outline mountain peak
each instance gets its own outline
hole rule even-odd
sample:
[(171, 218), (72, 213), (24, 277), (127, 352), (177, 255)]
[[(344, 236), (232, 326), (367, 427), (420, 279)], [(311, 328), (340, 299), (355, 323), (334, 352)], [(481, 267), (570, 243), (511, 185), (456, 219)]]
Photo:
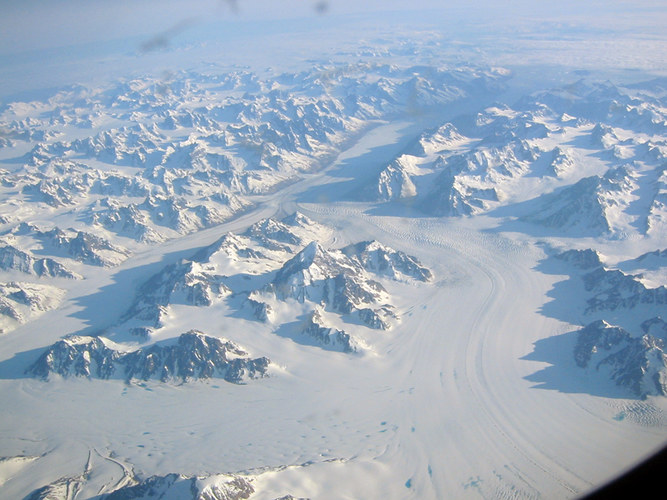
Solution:
[(303, 250), (297, 254), (296, 258), (300, 262), (307, 267), (313, 264), (317, 258), (323, 255), (324, 250), (318, 242), (312, 240)]
[(113, 343), (103, 337), (97, 337), (73, 335), (60, 340), (45, 350), (39, 358), (27, 369), (26, 373), (46, 380), (52, 373), (65, 377), (71, 376), (107, 379), (123, 376), (128, 383), (133, 379), (146, 380), (158, 377), (160, 381), (201, 379), (219, 377), (233, 383), (240, 383), (248, 379), (258, 378), (266, 376), (270, 361), (266, 358), (249, 359), (245, 351), (231, 341), (210, 336), (194, 329), (180, 335), (176, 341), (170, 340), (128, 352), (119, 351)]

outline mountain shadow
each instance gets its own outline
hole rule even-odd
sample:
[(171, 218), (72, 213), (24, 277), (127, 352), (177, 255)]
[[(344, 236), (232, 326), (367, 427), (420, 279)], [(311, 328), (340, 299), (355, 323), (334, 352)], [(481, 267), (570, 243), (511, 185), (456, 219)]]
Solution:
[(627, 389), (616, 385), (593, 367), (586, 370), (576, 365), (574, 354), (580, 331), (571, 331), (566, 333), (546, 338), (535, 342), (533, 351), (520, 359), (527, 361), (536, 361), (548, 363), (550, 365), (524, 378), (534, 384), (532, 388), (558, 391), (562, 393), (587, 394), (599, 397), (618, 399), (643, 399)]

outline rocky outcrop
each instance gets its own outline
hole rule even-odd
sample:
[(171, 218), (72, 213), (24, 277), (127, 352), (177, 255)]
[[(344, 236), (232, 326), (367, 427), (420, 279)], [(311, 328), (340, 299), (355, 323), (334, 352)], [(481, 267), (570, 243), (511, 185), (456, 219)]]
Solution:
[(8, 271), (16, 271), (40, 277), (56, 277), (74, 279), (80, 279), (79, 275), (69, 270), (65, 266), (50, 258), (38, 258), (11, 245), (0, 243), (0, 269)]
[(627, 204), (627, 196), (634, 188), (634, 182), (628, 170), (623, 167), (608, 171), (604, 176), (593, 176), (582, 179), (573, 185), (543, 196), (539, 200), (539, 208), (531, 214), (524, 216), (523, 220), (570, 233), (588, 236), (596, 236), (609, 235), (620, 230), (615, 224), (613, 214)]
[(210, 306), (216, 299), (230, 294), (231, 290), (222, 283), (223, 277), (203, 271), (198, 263), (190, 261), (183, 262), (166, 266), (163, 270), (153, 276), (140, 287), (133, 304), (121, 319), (121, 323), (133, 319), (148, 321), (152, 327), (158, 327), (164, 308), (171, 304), (184, 304), (196, 306)]
[(634, 395), (644, 398), (650, 395), (667, 395), (667, 358), (664, 339), (645, 334), (640, 337), (634, 337), (627, 331), (619, 327), (613, 326), (602, 320), (598, 320), (579, 330), (574, 355), (577, 365), (582, 368), (592, 367), (597, 371), (605, 371), (616, 384), (630, 390)]
[(610, 270), (600, 267), (583, 276), (584, 287), (587, 292), (592, 292), (593, 296), (587, 300), (587, 312), (606, 310), (631, 309), (641, 304), (656, 306), (667, 306), (667, 287), (661, 286), (654, 288), (648, 288), (634, 276), (627, 275), (619, 270)]
[(239, 476), (220, 474), (209, 476), (187, 476), (173, 473), (162, 476), (151, 476), (131, 486), (126, 486), (111, 493), (104, 498), (108, 500), (129, 500), (149, 498), (177, 498), (185, 500), (243, 500), (248, 498), (256, 491), (249, 480)]
[(583, 270), (588, 270), (597, 268), (603, 265), (600, 256), (600, 254), (592, 249), (584, 249), (582, 250), (569, 250), (555, 256), (558, 259), (567, 262)]
[(291, 298), (301, 302), (308, 301), (316, 303), (323, 303), (340, 313), (347, 314), (357, 309), (383, 301), (388, 296), (381, 284), (369, 278), (359, 263), (347, 257), (343, 252), (323, 249), (317, 242), (312, 242), (280, 268), (268, 288), (281, 300)]
[(346, 352), (348, 353), (357, 351), (357, 347), (355, 341), (344, 331), (326, 325), (322, 315), (322, 311), (316, 307), (309, 315), (301, 330), (302, 334), (308, 337), (324, 349)]
[(56, 308), (62, 300), (65, 294), (64, 290), (49, 285), (21, 282), (11, 282), (7, 283), (0, 283), (0, 333), (4, 333), (21, 324), (45, 312)]
[(427, 282), (433, 279), (431, 271), (425, 267), (414, 257), (408, 255), (403, 252), (395, 250), (383, 245), (377, 241), (365, 241), (342, 248), (342, 252), (349, 257), (358, 262), (361, 267), (370, 272), (396, 280), (401, 281), (418, 280), (416, 281)]
[(66, 378), (71, 376), (106, 379), (113, 378), (122, 378), (127, 381), (156, 379), (165, 382), (184, 382), (197, 379), (220, 378), (233, 383), (242, 383), (248, 380), (266, 376), (270, 361), (266, 358), (249, 359), (245, 351), (232, 342), (209, 336), (194, 330), (180, 335), (176, 342), (158, 343), (148, 347), (128, 352), (118, 350), (115, 345), (102, 337), (68, 336), (49, 347), (25, 372), (38, 378), (47, 379), (52, 373)]

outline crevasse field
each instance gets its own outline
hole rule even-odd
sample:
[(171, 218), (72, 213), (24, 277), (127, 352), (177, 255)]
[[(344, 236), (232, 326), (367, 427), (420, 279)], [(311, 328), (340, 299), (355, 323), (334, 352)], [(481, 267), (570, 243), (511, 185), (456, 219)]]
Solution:
[(666, 8), (653, 2), (513, 3), (511, 7), (482, 2), (301, 2), (228, 1), (48, 2), (32, 0), (5, 7), (0, 26), (0, 472), (1, 499), (311, 499), (580, 498), (667, 445), (667, 67)]

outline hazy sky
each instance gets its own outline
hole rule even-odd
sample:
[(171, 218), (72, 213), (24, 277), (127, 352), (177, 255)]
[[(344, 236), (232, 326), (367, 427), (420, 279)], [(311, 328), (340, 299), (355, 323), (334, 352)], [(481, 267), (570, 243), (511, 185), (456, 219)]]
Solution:
[(476, 63), (506, 65), (552, 64), (583, 68), (618, 68), (658, 72), (667, 69), (667, 2), (642, 0), (631, 2), (616, 0), (508, 0), (504, 2), (485, 0), (188, 0), (24, 0), (19, 2), (3, 2), (0, 20), (0, 96), (27, 90), (84, 81), (92, 77), (100, 79), (128, 72), (166, 68), (179, 69), (198, 60), (224, 65), (280, 63), (339, 53), (339, 47), (380, 38), (384, 40), (423, 30), (439, 34), (449, 55), (474, 58)]
[[(363, 1), (337, 0), (320, 1), (312, 0), (187, 0), (50, 0), (24, 0), (3, 5), (0, 36), (2, 52), (68, 45), (139, 35), (149, 35), (169, 28), (186, 19), (213, 21), (243, 21), (263, 19), (281, 19), (299, 17), (314, 17), (320, 15), (335, 15), (343, 13), (398, 9), (405, 8), (406, 3), (393, 0), (367, 0)], [(420, 3), (419, 8), (436, 7), (438, 2), (425, 1)]]
[[(0, 24), (0, 54), (49, 47), (53, 47), (135, 36), (145, 36), (168, 29), (185, 20), (226, 21), (246, 21), (256, 19), (280, 19), (300, 17), (335, 16), (343, 14), (389, 11), (439, 9), (469, 18), (493, 18), (499, 23), (514, 18), (528, 17), (535, 19), (578, 19), (587, 18), (594, 24), (604, 17), (604, 13), (622, 10), (632, 14), (653, 6), (653, 11), (665, 2), (580, 1), (564, 0), (556, 1), (527, 0), (497, 2), (486, 0), (416, 0), (410, 1), (384, 0), (187, 0), (67, 0), (23, 0), (19, 2), (3, 2)], [(654, 14), (646, 13), (648, 20)]]

